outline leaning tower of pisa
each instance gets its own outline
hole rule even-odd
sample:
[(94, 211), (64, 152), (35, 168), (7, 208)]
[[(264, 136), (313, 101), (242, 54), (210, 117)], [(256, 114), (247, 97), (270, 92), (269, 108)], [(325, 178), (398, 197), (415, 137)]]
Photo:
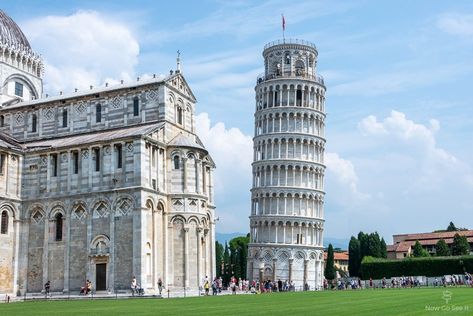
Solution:
[(256, 96), (253, 175), (253, 186), (251, 191), (250, 240), (248, 252), (248, 279), (253, 280), (277, 280), (293, 282), (298, 289), (306, 285), (312, 290), (322, 287), (323, 271), (324, 181), (325, 115), (325, 87), (323, 78), (316, 74), (316, 69), (318, 52), (314, 44), (305, 41), (284, 39), (267, 44), (264, 48), (263, 54), (266, 72), (258, 77), (255, 89)]

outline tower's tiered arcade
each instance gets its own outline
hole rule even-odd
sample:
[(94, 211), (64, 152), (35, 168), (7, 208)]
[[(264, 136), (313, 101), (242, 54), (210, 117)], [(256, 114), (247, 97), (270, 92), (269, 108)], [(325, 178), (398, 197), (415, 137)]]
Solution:
[(316, 74), (317, 50), (314, 44), (304, 41), (287, 39), (267, 44), (264, 49), (265, 73), (257, 77), (256, 97), (254, 151), (252, 201), (250, 224), (251, 237), (248, 255), (248, 279), (293, 281), (297, 288), (306, 285), (311, 289), (321, 288), (323, 271), (324, 178), (325, 118), (325, 87), (323, 79)]

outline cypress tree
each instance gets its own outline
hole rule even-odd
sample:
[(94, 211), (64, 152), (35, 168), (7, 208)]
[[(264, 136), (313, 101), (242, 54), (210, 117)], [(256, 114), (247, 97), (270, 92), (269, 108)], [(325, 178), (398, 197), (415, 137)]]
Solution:
[(216, 268), (216, 272), (217, 276), (222, 276), (222, 266), (223, 262), (224, 250), (223, 245), (216, 241), (215, 243), (216, 255), (216, 259), (215, 257), (216, 263), (215, 261)]
[(450, 222), (447, 228), (448, 233), (449, 232), (452, 231), (456, 231), (458, 230), (454, 224), (453, 222)]
[(387, 246), (385, 241), (383, 237), (381, 240), (381, 258), (387, 258)]
[(360, 231), (358, 235), (358, 239), (360, 244), (360, 255), (361, 261), (365, 256), (369, 255), (368, 244), (368, 235)]
[(470, 252), (470, 247), (467, 239), (466, 236), (461, 236), (457, 233), (456, 233), (453, 240), (452, 249), (452, 255), (456, 256), (463, 255), (468, 255)]
[(436, 250), (436, 256), (450, 256), (450, 250), (447, 244), (444, 239), (440, 239), (436, 244), (435, 248)]
[(380, 258), (382, 257), (381, 248), (381, 242), (379, 236), (380, 235), (377, 232), (369, 234), (368, 239), (368, 253), (365, 255), (371, 256), (375, 258)]
[(412, 254), (413, 257), (428, 257), (429, 255), (429, 253), (425, 250), (422, 247), (418, 240), (417, 240), (414, 246)]
[(327, 252), (327, 260), (324, 273), (325, 278), (329, 280), (334, 280), (336, 277), (335, 269), (334, 264), (334, 253), (332, 244), (329, 244)]
[(348, 267), (349, 273), (351, 277), (360, 276), (361, 257), (360, 248), (360, 243), (358, 239), (353, 236), (352, 236), (349, 243), (349, 263)]

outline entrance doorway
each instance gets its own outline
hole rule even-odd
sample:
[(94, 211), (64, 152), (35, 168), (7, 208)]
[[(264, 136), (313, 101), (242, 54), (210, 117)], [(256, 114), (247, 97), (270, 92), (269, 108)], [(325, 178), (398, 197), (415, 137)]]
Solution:
[(96, 264), (96, 290), (99, 291), (105, 291), (106, 289), (106, 263), (99, 263), (101, 264)]

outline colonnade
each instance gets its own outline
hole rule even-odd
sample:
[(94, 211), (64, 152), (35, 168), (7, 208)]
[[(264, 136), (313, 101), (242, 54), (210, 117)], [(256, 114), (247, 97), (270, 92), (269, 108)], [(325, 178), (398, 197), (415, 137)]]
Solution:
[(0, 61), (10, 64), (25, 71), (33, 74), (37, 76), (41, 76), (42, 66), (42, 62), (40, 56), (32, 53), (30, 49), (25, 47), (19, 48), (8, 45), (9, 44), (0, 43)]
[(305, 160), (319, 163), (323, 163), (324, 149), (324, 143), (321, 141), (315, 141), (311, 139), (278, 137), (269, 137), (254, 141), (254, 161), (273, 159), (290, 159)]
[(287, 193), (271, 194), (268, 193), (264, 194), (257, 194), (252, 200), (252, 215), (276, 215), (301, 217), (320, 218), (324, 218), (323, 205), (324, 203), (322, 195), (318, 194), (319, 195), (292, 193)]
[(256, 94), (257, 110), (266, 109), (264, 108), (273, 107), (294, 106), (311, 108), (323, 112), (325, 111), (325, 91), (315, 84), (308, 85), (304, 84), (269, 84), (265, 83), (258, 89)]
[(311, 167), (300, 165), (286, 165), (282, 164), (280, 165), (262, 166), (253, 168), (253, 188), (262, 187), (296, 187), (317, 190), (324, 190), (324, 169)]
[(255, 116), (255, 136), (257, 136), (269, 133), (303, 133), (315, 136), (324, 137), (325, 122), (324, 122), (325, 118), (321, 115), (309, 113), (291, 112), (262, 113)]
[(313, 246), (322, 246), (322, 235), (323, 229), (318, 223), (312, 222), (303, 222), (293, 221), (278, 220), (274, 221), (260, 221), (252, 222), (250, 226), (251, 234), (251, 241), (254, 243), (266, 243), (287, 244), (291, 244)]

